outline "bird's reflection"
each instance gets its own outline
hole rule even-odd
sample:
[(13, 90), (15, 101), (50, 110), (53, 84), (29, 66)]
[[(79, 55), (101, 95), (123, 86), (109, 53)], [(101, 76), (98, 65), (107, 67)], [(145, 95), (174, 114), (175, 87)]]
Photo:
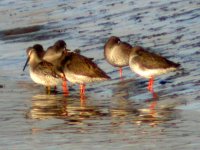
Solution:
[(55, 120), (55, 124), (54, 124), (50, 126), (45, 126), (45, 127), (41, 124), (33, 124), (31, 130), (31, 134), (35, 134), (40, 132), (62, 130), (67, 132), (82, 133), (87, 132), (88, 129), (85, 127), (92, 126), (92, 123), (86, 121), (91, 119), (95, 120), (100, 118), (109, 114), (104, 112), (100, 109), (100, 107), (92, 105), (91, 101), (93, 101), (93, 99), (87, 98), (85, 95), (84, 99), (80, 99), (79, 95), (77, 94), (78, 96), (75, 95), (66, 97), (61, 94), (60, 96), (58, 95), (36, 95), (32, 97), (32, 103), (30, 108), (27, 112), (27, 118), (33, 120), (37, 119), (42, 120), (41, 122), (45, 124), (46, 121), (50, 119), (56, 119), (62, 120), (62, 123), (59, 123)]
[(96, 115), (96, 116), (101, 115), (101, 113), (99, 109), (97, 107), (90, 105), (87, 104), (87, 98), (86, 96), (79, 98), (81, 97), (75, 96), (69, 97), (65, 97), (61, 95), (36, 95), (32, 97), (32, 103), (30, 108), (27, 113), (27, 117), (33, 119), (39, 119), (58, 118), (62, 118), (72, 120), (75, 122), (76, 119), (78, 123), (79, 122), (87, 118), (89, 118)]
[(122, 124), (131, 123), (138, 125), (147, 124), (151, 125), (152, 126), (157, 126), (157, 125), (165, 122), (166, 121), (174, 119), (173, 113), (173, 109), (171, 108), (156, 108), (156, 103), (158, 102), (153, 100), (150, 102), (145, 103), (147, 104), (139, 104), (134, 102), (130, 102), (129, 100), (118, 99), (120, 100), (116, 100), (120, 103), (119, 104), (118, 106), (114, 106), (111, 110), (112, 121), (113, 125), (117, 126), (121, 126)]
[(69, 102), (64, 98), (62, 96), (52, 95), (35, 95), (34, 97), (33, 95), (31, 102), (31, 106), (27, 113), (27, 117), (33, 119), (43, 119), (55, 117), (60, 116), (67, 115), (66, 107)]
[[(88, 132), (88, 130), (94, 130), (99, 127), (105, 128), (105, 125), (111, 132), (115, 132), (121, 131), (121, 127), (126, 127), (126, 125), (132, 125), (129, 128), (135, 125), (140, 126), (144, 125), (148, 125), (152, 127), (155, 127), (168, 121), (176, 118), (176, 115), (173, 114), (174, 110), (173, 108), (165, 107), (160, 107), (158, 95), (146, 98), (145, 100), (139, 101), (137, 99), (137, 92), (142, 93), (144, 89), (138, 90), (139, 83), (136, 82), (132, 79), (122, 80), (121, 82), (114, 85), (110, 85), (113, 87), (112, 93), (113, 97), (98, 99), (98, 97), (92, 98), (88, 95), (84, 95), (84, 97), (79, 97), (79, 94), (67, 96), (63, 96), (62, 94), (50, 95), (36, 95), (32, 97), (31, 101), (31, 105), (27, 113), (27, 117), (30, 119), (37, 119), (44, 120), (44, 124), (50, 118), (57, 119), (62, 120), (62, 123), (58, 123), (55, 119), (55, 124), (47, 127), (42, 126), (37, 124), (32, 126), (32, 133), (47, 131), (59, 130), (78, 133)], [(102, 118), (105, 120), (101, 122)]]
[(111, 100), (113, 105), (112, 106), (111, 110), (112, 122), (114, 126), (120, 126), (126, 123), (132, 123), (137, 125), (148, 124), (152, 126), (157, 126), (157, 125), (165, 122), (166, 121), (173, 119), (173, 109), (171, 108), (162, 108), (157, 104), (159, 101), (159, 97), (157, 93), (153, 91), (151, 92), (152, 96), (152, 97), (139, 101), (134, 100), (134, 96), (138, 94), (139, 92), (140, 94), (146, 91), (143, 91), (145, 90), (137, 87), (141, 84), (137, 82), (132, 79), (127, 79), (129, 80), (122, 80), (117, 84), (113, 90), (113, 96)]

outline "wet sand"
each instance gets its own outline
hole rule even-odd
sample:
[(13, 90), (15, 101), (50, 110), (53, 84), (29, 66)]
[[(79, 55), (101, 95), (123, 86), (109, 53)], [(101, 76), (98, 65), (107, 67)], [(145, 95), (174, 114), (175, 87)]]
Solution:
[[(0, 149), (78, 149), (123, 149), (158, 150), (162, 149), (181, 150), (199, 149), (200, 109), (200, 59), (200, 44), (199, 39), (200, 35), (199, 28), (200, 3), (196, 0), (143, 1), (119, 0), (114, 1), (90, 0), (76, 1), (60, 0), (38, 1), (25, 1), (1, 0), (0, 5), (0, 82)], [(88, 57), (93, 57), (95, 61), (113, 80), (88, 85), (85, 101), (80, 102), (78, 86), (74, 85), (70, 86), (70, 96), (64, 96), (60, 85), (58, 94), (52, 93), (47, 95), (43, 87), (34, 83), (30, 78), (28, 70), (22, 71), (26, 58), (25, 49), (33, 44), (40, 43), (46, 48), (59, 39), (64, 39), (70, 49), (81, 49), (81, 53)], [(105, 41), (112, 35), (119, 36), (122, 40), (134, 45), (140, 45), (164, 56), (175, 62), (179, 62), (184, 70), (157, 77), (153, 88), (159, 97), (155, 99), (146, 89), (147, 80), (138, 76), (130, 71), (129, 67), (124, 68), (123, 80), (119, 79), (118, 70), (106, 62), (103, 55), (103, 48)]]

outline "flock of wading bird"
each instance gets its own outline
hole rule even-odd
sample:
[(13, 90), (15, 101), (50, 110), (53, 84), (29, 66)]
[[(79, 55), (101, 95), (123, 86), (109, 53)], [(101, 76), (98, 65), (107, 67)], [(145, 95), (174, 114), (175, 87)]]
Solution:
[[(27, 48), (27, 60), (22, 71), (26, 70), (25, 69), (28, 63), (29, 65), (29, 70), (31, 79), (38, 84), (44, 85), (49, 94), (52, 86), (53, 86), (55, 90), (57, 85), (63, 82), (62, 86), (64, 94), (68, 94), (67, 81), (76, 84), (80, 84), (80, 94), (81, 96), (85, 95), (85, 84), (94, 82), (99, 81), (103, 81), (111, 79), (108, 75), (93, 62), (93, 58), (89, 58), (84, 56), (80, 54), (79, 50), (72, 51), (68, 49), (66, 43), (62, 40), (58, 40), (54, 45), (49, 47), (45, 52), (41, 44), (37, 44), (31, 47)], [(171, 61), (157, 54), (150, 52), (142, 47), (140, 46), (133, 46), (127, 43), (122, 41), (116, 36), (111, 36), (107, 41), (104, 46), (104, 55), (107, 62), (114, 66), (119, 68), (120, 77), (122, 77), (122, 67), (126, 66), (130, 67), (132, 71), (141, 76), (149, 79), (148, 87), (147, 88), (150, 92), (154, 92), (153, 88), (154, 78), (156, 76), (177, 70), (180, 66), (180, 64)]]

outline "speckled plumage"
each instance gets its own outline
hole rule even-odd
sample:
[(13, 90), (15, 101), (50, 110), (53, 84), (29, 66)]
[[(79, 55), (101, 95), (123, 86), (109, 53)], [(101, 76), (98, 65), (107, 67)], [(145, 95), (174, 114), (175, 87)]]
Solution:
[(46, 86), (55, 86), (61, 82), (62, 80), (61, 78), (62, 74), (61, 72), (57, 72), (57, 71), (54, 66), (50, 63), (43, 60), (42, 59), (43, 54), (44, 52), (42, 47), (41, 45), (39, 49), (39, 47), (34, 45), (33, 47), (29, 47), (27, 50), (28, 56), (27, 63), (26, 63), (24, 67), (24, 70), (28, 62), (29, 66), (29, 70), (30, 74), (32, 80), (38, 84), (39, 84)]

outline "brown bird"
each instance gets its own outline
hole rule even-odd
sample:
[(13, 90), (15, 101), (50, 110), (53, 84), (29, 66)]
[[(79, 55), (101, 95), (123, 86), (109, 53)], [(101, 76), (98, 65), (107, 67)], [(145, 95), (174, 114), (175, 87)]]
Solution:
[(122, 42), (119, 38), (115, 36), (111, 36), (108, 40), (104, 46), (104, 55), (107, 61), (112, 65), (116, 67), (119, 67), (119, 73), (121, 78), (122, 76), (122, 67), (130, 65), (129, 64), (129, 57), (131, 50), (132, 46), (129, 44), (125, 42)]
[(148, 90), (152, 92), (153, 92), (154, 77), (160, 75), (165, 74), (169, 72), (177, 70), (181, 64), (175, 63), (157, 54), (150, 52), (139, 46), (136, 46), (132, 48), (130, 55), (129, 61), (129, 65), (132, 71), (141, 76), (147, 78), (149, 78)]
[(61, 59), (65, 50), (68, 50), (66, 49), (67, 43), (66, 45), (65, 41), (61, 40), (59, 40), (55, 42), (53, 46), (51, 46), (48, 48), (47, 49), (44, 56), (43, 55), (43, 60), (47, 61), (55, 65), (58, 65), (61, 61)]
[(110, 77), (94, 63), (91, 59), (81, 55), (74, 52), (67, 52), (65, 58), (62, 63), (64, 67), (64, 70), (65, 76), (67, 79), (69, 81), (73, 83), (80, 84), (80, 94), (83, 95), (85, 94), (85, 84), (98, 81), (102, 81), (110, 79)]
[[(67, 51), (66, 47), (67, 45), (64, 40), (59, 40), (55, 42), (53, 46), (51, 46), (48, 48), (47, 49), (44, 56), (43, 55), (43, 60), (44, 60), (54, 65), (56, 69), (58, 72), (62, 72), (62, 68), (63, 68), (61, 64), (62, 60), (64, 59), (64, 55), (65, 51)], [(63, 91), (66, 95), (68, 93), (67, 82), (64, 76), (63, 80), (62, 89), (63, 87)]]
[(23, 69), (23, 71), (24, 71), (28, 63), (29, 65), (29, 70), (31, 79), (38, 84), (40, 84), (46, 86), (48, 93), (50, 92), (50, 86), (55, 86), (61, 82), (62, 82), (62, 80), (61, 78), (64, 74), (62, 72), (58, 72), (55, 68), (53, 64), (50, 63), (43, 60), (42, 61), (43, 54), (44, 56), (45, 51), (44, 51), (42, 46), (38, 44), (37, 44), (32, 47), (30, 47), (27, 49), (27, 53), (28, 57)]

